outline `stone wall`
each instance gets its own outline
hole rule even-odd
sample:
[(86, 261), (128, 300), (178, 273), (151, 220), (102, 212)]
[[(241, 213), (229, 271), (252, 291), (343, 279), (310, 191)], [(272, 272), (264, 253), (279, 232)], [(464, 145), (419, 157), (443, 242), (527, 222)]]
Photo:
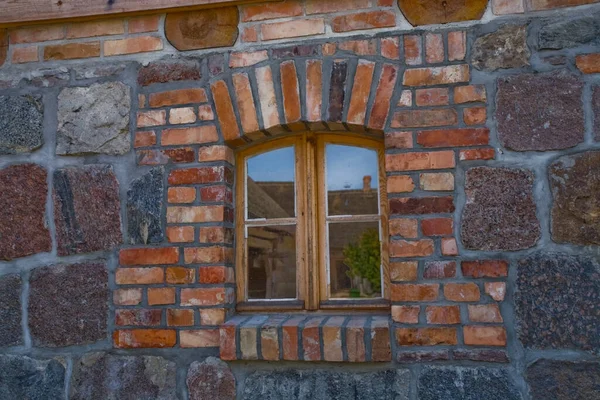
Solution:
[[(564, 9), (558, 1), (496, 1), (436, 17), (437, 26), (410, 15), (412, 1), (284, 2), (178, 15), (147, 16), (0, 30), (0, 119), (0, 398), (97, 399), (115, 398), (198, 399), (320, 398), (327, 399), (589, 399), (600, 397), (600, 278), (598, 200), (600, 186), (600, 4)], [(234, 289), (234, 155), (238, 148), (300, 131), (335, 132), (378, 138), (384, 142), (390, 224), (391, 308), (385, 315), (236, 315)], [(203, 27), (209, 19), (222, 28), (195, 36), (181, 26)], [(483, 20), (455, 24), (453, 18)]]

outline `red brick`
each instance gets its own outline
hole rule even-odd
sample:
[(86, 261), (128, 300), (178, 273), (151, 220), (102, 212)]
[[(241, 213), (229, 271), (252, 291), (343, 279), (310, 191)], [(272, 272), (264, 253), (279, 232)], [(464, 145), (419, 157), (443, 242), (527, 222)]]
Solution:
[(304, 316), (296, 316), (298, 317), (293, 317), (286, 321), (282, 326), (283, 359), (290, 361), (298, 360), (299, 329), (298, 326), (305, 318)]
[(362, 362), (366, 361), (366, 354), (365, 339), (364, 335), (365, 331), (366, 317), (352, 316), (346, 326), (346, 347), (349, 362)]
[(200, 88), (193, 88), (189, 89), (182, 89), (170, 91), (149, 94), (149, 103), (152, 108), (160, 107), (208, 102), (205, 90)]
[(276, 97), (275, 93), (273, 77), (271, 68), (268, 66), (256, 68), (255, 72), (257, 80), (259, 100), (263, 119), (264, 129), (268, 130), (272, 128), (279, 128), (280, 121)]
[(410, 90), (404, 90), (401, 92), (401, 96), (397, 104), (397, 107), (411, 107), (413, 102), (412, 99), (412, 91)]
[(394, 305), (391, 310), (392, 316), (393, 321), (405, 324), (415, 324), (419, 323), (420, 306), (398, 306)]
[(417, 170), (440, 169), (453, 168), (455, 165), (454, 151), (440, 151), (438, 152), (402, 153), (400, 154), (386, 154), (385, 158), (386, 170), (389, 171), (412, 171)]
[(176, 331), (174, 330), (158, 329), (137, 329), (133, 330), (118, 330), (114, 332), (113, 337), (114, 346), (117, 348), (169, 348), (175, 346), (177, 340)]
[(261, 26), (261, 32), (263, 41), (316, 35), (323, 34), (325, 33), (325, 26), (323, 18), (317, 18), (315, 19), (295, 19), (291, 21), (272, 23), (266, 23)]
[(280, 64), (281, 83), (285, 121), (288, 124), (292, 124), (301, 120), (301, 108), (299, 87), (296, 67), (294, 61), (287, 61)]
[(199, 268), (199, 283), (208, 284), (228, 283), (233, 281), (233, 269), (228, 267), (220, 266), (212, 266), (208, 267), (203, 267)]
[(418, 143), (425, 147), (447, 147), (466, 146), (485, 145), (489, 143), (489, 129), (485, 128), (459, 128), (455, 129), (443, 129), (417, 132), (417, 143)]
[(195, 144), (199, 144), (215, 142), (219, 140), (219, 137), (215, 125), (205, 125), (207, 126), (202, 126), (187, 128), (176, 128), (163, 130), (161, 139), (161, 143), (163, 146), (174, 145)]
[(371, 361), (376, 362), (384, 362), (391, 361), (391, 349), (389, 329), (389, 322), (388, 317), (373, 317), (371, 324)]
[(455, 208), (453, 202), (453, 198), (449, 196), (443, 197), (424, 197), (414, 198), (416, 197), (394, 198), (389, 200), (389, 207), (391, 215), (421, 215), (426, 214), (449, 213), (454, 212)]
[(244, 42), (248, 43), (257, 42), (258, 40), (258, 26), (251, 26), (249, 27), (245, 27), (242, 31), (241, 36), (241, 40)]
[(339, 44), (339, 50), (351, 52), (357, 55), (377, 55), (377, 44), (376, 40), (372, 39), (370, 40), (351, 40), (345, 41)]
[(137, 148), (151, 146), (156, 144), (156, 135), (154, 131), (142, 131), (140, 132), (136, 132), (134, 142), (134, 147)]
[(416, 345), (420, 346), (443, 345), (457, 345), (457, 333), (456, 328), (399, 328), (395, 330), (397, 342), (401, 346), (411, 346)]
[(463, 121), (468, 125), (474, 125), (485, 124), (487, 118), (486, 107), (473, 107), (471, 108), (465, 108), (463, 111)]
[(151, 111), (137, 112), (137, 128), (144, 127), (166, 125), (166, 110), (149, 110)]
[(92, 37), (112, 35), (119, 35), (125, 33), (124, 22), (122, 19), (115, 19), (111, 20), (96, 20), (84, 22), (68, 24), (66, 36), (67, 39)]
[(190, 226), (182, 226), (174, 227), (170, 226), (172, 227), (167, 227), (166, 232), (167, 238), (170, 243), (189, 243), (194, 242), (195, 238), (194, 237), (194, 227)]
[(111, 56), (158, 51), (163, 49), (163, 43), (161, 38), (150, 36), (140, 36), (136, 37), (116, 40), (108, 40), (104, 41), (104, 56)]
[(196, 189), (189, 187), (173, 187), (168, 189), (168, 203), (191, 203), (195, 200), (196, 196)]
[(479, 288), (476, 284), (472, 283), (448, 283), (444, 285), (444, 294), (445, 298), (451, 301), (464, 302), (479, 301), (480, 297), (480, 293)]
[(390, 148), (396, 148), (405, 149), (413, 147), (413, 141), (412, 132), (395, 131), (397, 132), (389, 132), (385, 133), (385, 147), (389, 149)]
[(227, 146), (216, 145), (212, 146), (205, 146), (201, 147), (198, 151), (199, 156), (198, 159), (199, 162), (224, 161), (234, 164), (234, 155), (232, 149)]
[(204, 329), (202, 330), (183, 330), (179, 332), (180, 338), (180, 346), (183, 348), (200, 348), (219, 347), (220, 339), (219, 329)]
[(170, 284), (190, 284), (195, 282), (195, 270), (191, 268), (179, 267), (170, 267), (166, 269), (166, 282)]
[(585, 74), (593, 74), (600, 73), (600, 53), (595, 54), (580, 55), (576, 57), (576, 65), (579, 70)]
[(236, 100), (240, 116), (241, 126), (245, 134), (258, 131), (259, 129), (258, 121), (249, 79), (247, 74), (238, 73), (232, 76), (236, 95)]
[(194, 310), (186, 309), (167, 309), (167, 326), (194, 326)]
[(461, 150), (459, 154), (459, 159), (462, 161), (485, 160), (490, 160), (494, 159), (495, 155), (495, 150), (492, 148), (484, 148), (480, 149)]
[(325, 323), (322, 328), (323, 334), (324, 353), (323, 358), (326, 361), (335, 362), (339, 362), (343, 361), (342, 342), (342, 325), (346, 318), (344, 317), (330, 317)]
[(391, 281), (416, 281), (418, 277), (418, 262), (414, 261), (406, 261), (404, 262), (394, 262), (390, 263), (390, 277)]
[(468, 309), (469, 319), (471, 322), (492, 323), (502, 323), (503, 319), (499, 308), (497, 304), (487, 304), (483, 305), (468, 305)]
[(334, 32), (345, 32), (359, 30), (364, 30), (389, 27), (396, 27), (395, 14), (393, 11), (371, 11), (369, 12), (364, 12), (334, 17), (331, 22), (331, 27)]
[(391, 300), (395, 302), (430, 302), (438, 299), (439, 289), (440, 284), (393, 284), (392, 289)]
[(506, 291), (506, 282), (485, 282), (484, 286), (485, 290), (485, 293), (492, 297), (496, 301), (503, 301), (505, 297)]
[(458, 255), (458, 248), (457, 243), (455, 238), (442, 238), (441, 243), (441, 251), (442, 255), (447, 256), (454, 256)]
[(506, 331), (503, 327), (487, 326), (467, 326), (463, 327), (464, 341), (465, 345), (482, 346), (506, 346)]
[(201, 227), (199, 234), (199, 243), (233, 243), (233, 233), (232, 229), (228, 228), (220, 227)]
[(231, 289), (223, 288), (214, 288), (185, 288), (181, 289), (181, 306), (210, 306), (228, 304), (230, 301), (232, 296)]
[(351, 98), (348, 110), (347, 123), (364, 126), (366, 117), (367, 105), (369, 98), (375, 65), (374, 62), (363, 60), (359, 60), (352, 89)]
[(45, 61), (54, 60), (66, 60), (99, 57), (100, 55), (100, 42), (87, 42), (83, 43), (71, 43), (56, 45), (49, 45), (45, 47), (43, 57)]
[(456, 273), (456, 262), (452, 261), (429, 261), (431, 262), (426, 262), (423, 274), (423, 279), (443, 279), (455, 277)]
[(190, 163), (195, 161), (195, 151), (190, 147), (186, 147), (185, 148), (157, 149), (140, 150), (136, 153), (139, 165), (164, 165), (172, 163)]
[(149, 288), (147, 293), (148, 299), (148, 305), (161, 305), (174, 304), (175, 302), (176, 291), (175, 288), (166, 287), (164, 288)]
[(240, 133), (232, 102), (227, 85), (224, 81), (218, 81), (211, 84), (211, 89), (215, 105), (216, 112), (225, 141), (234, 145), (241, 144)]
[(203, 264), (208, 263), (229, 263), (233, 262), (233, 253), (232, 249), (220, 246), (211, 246), (213, 247), (191, 248), (184, 249), (184, 259), (186, 264), (195, 263)]
[(315, 14), (332, 13), (351, 10), (368, 8), (369, 4), (368, 0), (330, 0), (326, 1), (318, 0), (305, 0), (306, 15)]
[(153, 32), (158, 31), (159, 27), (159, 23), (160, 15), (149, 15), (147, 16), (143, 16), (130, 18), (128, 22), (128, 29), (129, 33), (140, 33)]
[(399, 38), (395, 37), (391, 38), (382, 38), (380, 43), (381, 47), (381, 55), (386, 58), (396, 60), (400, 59), (399, 48)]
[(416, 102), (417, 106), (430, 106), (449, 105), (449, 92), (448, 88), (432, 88), (430, 89), (420, 89), (416, 90)]
[(319, 60), (306, 60), (306, 73), (307, 77), (306, 82), (306, 116), (308, 122), (317, 122), (321, 121), (322, 95), (322, 62)]
[(454, 101), (456, 104), (460, 104), (472, 102), (486, 102), (486, 90), (484, 85), (470, 85), (466, 86), (459, 86), (454, 88)]
[(495, 15), (503, 15), (510, 14), (523, 13), (525, 10), (524, 4), (524, 0), (493, 0), (492, 5), (492, 10)]
[(464, 60), (466, 53), (466, 31), (456, 31), (448, 33), (448, 61), (460, 61)]
[(297, 16), (302, 15), (303, 10), (301, 2), (296, 0), (287, 0), (282, 2), (272, 3), (268, 3), (253, 5), (240, 6), (240, 20), (243, 22), (262, 21), (263, 20)]
[(451, 84), (455, 83), (468, 82), (470, 78), (469, 66), (465, 64), (461, 65), (455, 65), (440, 67), (418, 68), (406, 70), (404, 74), (403, 83), (406, 86), (418, 86), (441, 85)]
[(236, 352), (237, 348), (236, 343), (236, 329), (244, 320), (248, 318), (247, 316), (236, 316), (220, 326), (220, 338), (219, 345), (220, 359), (230, 361), (237, 359)]
[(426, 58), (426, 62), (430, 64), (440, 63), (444, 61), (444, 47), (442, 35), (440, 34), (427, 33), (425, 36)]
[(140, 248), (124, 249), (119, 252), (119, 261), (121, 265), (149, 265), (172, 264), (177, 263), (179, 256), (179, 252), (177, 248), (173, 247), (168, 247), (164, 248)]
[(388, 176), (387, 181), (387, 193), (399, 193), (412, 192), (415, 186), (413, 180), (409, 175), (397, 175), (393, 176)]
[(322, 357), (320, 347), (320, 343), (319, 326), (325, 318), (323, 317), (312, 317), (306, 322), (302, 331), (302, 340), (304, 355), (304, 361), (320, 361)]
[(435, 109), (431, 110), (411, 110), (399, 111), (395, 113), (391, 125), (392, 128), (407, 128), (430, 127), (434, 127), (450, 125), (456, 125), (458, 120), (456, 111), (453, 109)]
[(142, 289), (138, 288), (133, 288), (129, 289), (117, 289), (113, 291), (113, 303), (118, 306), (135, 305), (139, 305), (142, 300)]
[(224, 221), (225, 208), (222, 206), (190, 206), (186, 207), (182, 206), (173, 206), (167, 208), (167, 223), (193, 223), (216, 222), (220, 222)]
[(368, 125), (369, 129), (383, 130), (387, 121), (389, 114), (391, 98), (393, 94), (398, 74), (398, 69), (396, 66), (389, 64), (383, 64), (381, 73), (377, 89), (375, 95), (375, 101), (370, 114)]
[(232, 203), (232, 193), (231, 189), (223, 185), (219, 185), (217, 186), (212, 186), (202, 187), (200, 190), (200, 198), (202, 202), (225, 202)]
[(395, 240), (391, 241), (389, 246), (390, 252), (391, 257), (424, 257), (433, 254), (434, 250), (434, 246), (432, 241), (428, 239), (422, 239), (424, 240), (415, 241)]
[(405, 63), (408, 65), (418, 65), (422, 63), (422, 40), (421, 36), (409, 35), (404, 37), (404, 43)]
[(155, 284), (164, 282), (164, 272), (162, 268), (155, 267), (153, 268), (120, 268), (116, 270), (116, 282), (118, 285), (133, 284)]
[(156, 326), (161, 324), (162, 310), (138, 309), (119, 309), (115, 311), (115, 324), (118, 326)]
[(204, 167), (174, 170), (169, 174), (168, 183), (171, 185), (204, 184), (209, 183), (217, 183), (224, 182), (227, 178), (228, 169), (221, 166), (216, 166), (214, 167)]
[(508, 277), (508, 262), (501, 260), (482, 260), (480, 261), (462, 261), (461, 266), (463, 276), (476, 278), (489, 277)]
[(47, 41), (65, 39), (65, 24), (59, 24), (57, 25), (40, 25), (14, 29), (9, 31), (10, 43), (13, 44), (17, 44), (41, 42)]
[(453, 232), (453, 220), (450, 218), (432, 218), (430, 219), (425, 219), (421, 221), (421, 228), (423, 235), (428, 236), (440, 236), (451, 235)]
[(38, 46), (29, 46), (27, 47), (13, 48), (12, 52), (12, 56), (11, 60), (13, 64), (35, 62), (39, 61), (38, 50)]
[(201, 324), (208, 326), (216, 326), (220, 325), (225, 321), (226, 313), (226, 309), (222, 308), (212, 308), (210, 309), (201, 309), (200, 314)]
[(389, 222), (389, 234), (392, 236), (401, 236), (405, 238), (416, 238), (418, 235), (418, 230), (417, 226), (418, 224), (416, 219), (401, 218), (399, 219), (391, 219)]
[(427, 323), (432, 324), (442, 324), (446, 325), (451, 324), (460, 324), (460, 310), (458, 306), (426, 306), (426, 317)]

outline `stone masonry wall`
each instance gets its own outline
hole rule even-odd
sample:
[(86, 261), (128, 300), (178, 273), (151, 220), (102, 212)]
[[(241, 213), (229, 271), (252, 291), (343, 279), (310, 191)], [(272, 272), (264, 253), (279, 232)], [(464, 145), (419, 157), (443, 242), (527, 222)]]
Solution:
[[(600, 399), (600, 224), (598, 213), (600, 186), (600, 7), (588, 1), (474, 1), (469, 7), (415, 12), (416, 2), (341, 0), (322, 2), (307, 0), (240, 6), (226, 9), (0, 29), (0, 399), (235, 399)], [(384, 314), (235, 314), (234, 154), (241, 147), (302, 131), (333, 132), (377, 138), (384, 143), (389, 207), (391, 306)]]

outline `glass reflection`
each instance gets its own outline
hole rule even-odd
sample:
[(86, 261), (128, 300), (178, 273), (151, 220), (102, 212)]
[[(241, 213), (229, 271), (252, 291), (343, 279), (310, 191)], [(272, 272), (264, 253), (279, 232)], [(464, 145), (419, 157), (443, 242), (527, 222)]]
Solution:
[(345, 222), (343, 223), (328, 223), (329, 235), (330, 298), (370, 298), (381, 297), (381, 260), (379, 222)]
[(296, 226), (262, 226), (260, 227), (248, 227), (248, 279), (249, 283), (248, 294), (248, 299), (296, 299)]
[(378, 189), (378, 160), (377, 151), (372, 149), (350, 146), (327, 144), (326, 149), (326, 179), (328, 210), (328, 215), (371, 215), (379, 213)]
[(247, 219), (274, 218), (286, 218), (295, 217), (295, 156), (293, 147), (286, 147), (263, 153), (247, 159)]

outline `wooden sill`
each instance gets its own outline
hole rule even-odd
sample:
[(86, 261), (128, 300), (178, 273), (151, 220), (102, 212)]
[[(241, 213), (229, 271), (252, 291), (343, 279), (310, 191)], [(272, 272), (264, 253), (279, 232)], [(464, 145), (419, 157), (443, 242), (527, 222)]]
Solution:
[(373, 312), (389, 314), (390, 307), (390, 302), (386, 300), (377, 299), (379, 300), (361, 300), (363, 301), (350, 300), (324, 301), (320, 303), (320, 309), (315, 311), (305, 310), (303, 301), (284, 301), (248, 302), (238, 303), (236, 310), (239, 313), (298, 313), (313, 314), (339, 312), (347, 315), (358, 313)]

